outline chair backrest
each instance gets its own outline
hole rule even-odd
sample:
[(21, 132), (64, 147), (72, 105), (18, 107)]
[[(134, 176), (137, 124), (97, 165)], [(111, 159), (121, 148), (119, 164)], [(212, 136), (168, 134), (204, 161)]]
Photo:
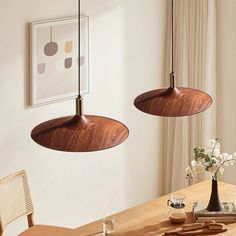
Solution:
[(0, 233), (5, 227), (5, 226), (22, 216), (28, 216), (33, 214), (33, 207), (30, 193), (26, 175), (25, 171), (23, 170), (4, 178), (0, 180)]

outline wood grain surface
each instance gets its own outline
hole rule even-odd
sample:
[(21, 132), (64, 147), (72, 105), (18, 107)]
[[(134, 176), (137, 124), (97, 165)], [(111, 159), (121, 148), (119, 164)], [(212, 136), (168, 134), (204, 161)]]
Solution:
[(74, 152), (85, 152), (101, 150), (113, 147), (120, 144), (126, 140), (129, 134), (129, 130), (125, 125), (118, 121), (109, 118), (98, 116), (87, 115), (81, 116), (77, 116), (64, 117), (47, 121), (37, 126), (32, 130), (31, 135), (32, 139), (37, 143), (45, 147), (52, 149), (61, 151)]
[[(114, 215), (110, 216), (116, 220), (115, 231), (112, 235), (115, 236), (156, 236), (163, 235), (164, 232), (178, 229), (182, 225), (171, 224), (168, 219), (168, 212), (167, 201), (170, 197), (170, 194), (169, 194), (156, 199), (135, 207), (123, 211)], [(209, 200), (211, 189), (211, 181), (206, 181), (183, 189), (174, 193), (180, 193), (186, 196), (185, 204), (186, 202), (187, 219), (185, 223), (193, 223), (194, 221), (191, 212), (194, 201), (204, 201), (208, 202)], [(67, 236), (99, 236), (103, 234), (101, 233), (102, 227), (102, 219), (84, 226), (82, 226), (72, 231), (67, 233)], [(220, 197), (222, 201), (236, 201), (236, 186), (220, 182), (219, 183), (219, 189)], [(218, 234), (224, 236), (222, 235), (232, 236), (236, 235), (236, 224), (234, 223), (232, 224), (227, 224), (226, 227), (228, 229), (227, 232), (222, 233)]]
[(196, 89), (186, 88), (171, 88), (166, 89), (166, 88), (162, 89), (154, 90), (144, 93), (140, 95), (135, 99), (134, 104), (136, 108), (146, 113), (159, 116), (173, 117), (184, 116), (188, 116), (202, 112), (210, 107), (212, 103), (212, 98), (207, 94), (201, 91)]

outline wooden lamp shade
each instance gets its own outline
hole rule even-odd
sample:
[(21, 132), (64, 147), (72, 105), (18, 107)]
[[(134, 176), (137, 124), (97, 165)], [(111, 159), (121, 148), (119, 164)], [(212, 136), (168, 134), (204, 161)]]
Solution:
[(202, 112), (210, 107), (212, 103), (212, 98), (207, 94), (199, 90), (195, 89), (181, 87), (179, 88), (173, 87), (175, 88), (169, 87), (170, 88), (159, 89), (150, 91), (142, 94), (137, 97), (134, 102), (135, 107), (141, 111), (150, 114), (158, 116), (171, 117), (189, 116), (195, 114)]
[(129, 135), (129, 131), (127, 127), (120, 122), (109, 118), (99, 116), (85, 115), (76, 115), (74, 116), (57, 118), (57, 119), (50, 120), (40, 124), (33, 129), (31, 133), (31, 136), (34, 141), (40, 145), (50, 149), (61, 151), (70, 152), (86, 152), (97, 151), (107, 149), (118, 145), (125, 141)]
[(165, 88), (159, 89), (146, 92), (138, 96), (134, 101), (135, 107), (141, 111), (152, 115), (168, 117), (175, 117), (188, 116), (196, 114), (204, 111), (210, 107), (212, 103), (212, 98), (206, 93), (196, 89), (180, 87), (175, 87), (174, 61), (174, 8), (174, 0), (172, 0), (172, 34), (171, 44), (172, 50), (172, 65), (170, 76), (170, 88)]
[[(111, 148), (120, 144), (126, 140), (129, 134), (129, 131), (127, 127), (119, 121), (105, 117), (100, 116), (88, 115), (84, 115), (82, 110), (82, 99), (80, 87), (81, 83), (80, 71), (79, 69), (78, 78), (78, 95), (76, 99), (76, 115), (66, 117), (62, 117), (47, 121), (38, 125), (32, 130), (31, 135), (32, 138), (35, 142), (44, 147), (55, 150), (69, 152), (89, 152), (102, 150), (106, 149)], [(78, 41), (80, 44), (80, 21), (79, 19), (78, 37)], [(78, 65), (80, 65), (80, 47), (78, 47), (78, 55), (79, 61)], [(78, 4), (79, 8), (78, 11), (80, 14), (80, 0), (78, 0)]]

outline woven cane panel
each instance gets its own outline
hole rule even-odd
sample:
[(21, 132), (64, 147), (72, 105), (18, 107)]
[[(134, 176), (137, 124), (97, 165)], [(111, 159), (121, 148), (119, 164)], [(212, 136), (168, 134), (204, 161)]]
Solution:
[(2, 226), (4, 227), (11, 222), (21, 216), (24, 215), (31, 213), (33, 210), (31, 199), (27, 182), (25, 175), (19, 175), (0, 184), (0, 213)]
[(24, 187), (25, 203), (26, 209), (26, 213), (30, 213), (33, 212), (33, 207), (30, 193), (28, 184), (27, 180), (26, 175), (23, 175), (22, 178)]

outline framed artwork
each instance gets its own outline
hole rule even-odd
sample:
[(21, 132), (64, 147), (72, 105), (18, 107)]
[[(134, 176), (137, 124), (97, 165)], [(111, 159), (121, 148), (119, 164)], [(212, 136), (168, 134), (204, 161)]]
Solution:
[(80, 61), (78, 55), (78, 17), (74, 17), (52, 20), (36, 22), (32, 22), (30, 25), (31, 39), (31, 106), (37, 106), (63, 100), (75, 98), (78, 94), (78, 73), (80, 73), (80, 91), (82, 95), (89, 93), (89, 55), (88, 51), (89, 37), (89, 17), (84, 15), (85, 16), (80, 16)]

